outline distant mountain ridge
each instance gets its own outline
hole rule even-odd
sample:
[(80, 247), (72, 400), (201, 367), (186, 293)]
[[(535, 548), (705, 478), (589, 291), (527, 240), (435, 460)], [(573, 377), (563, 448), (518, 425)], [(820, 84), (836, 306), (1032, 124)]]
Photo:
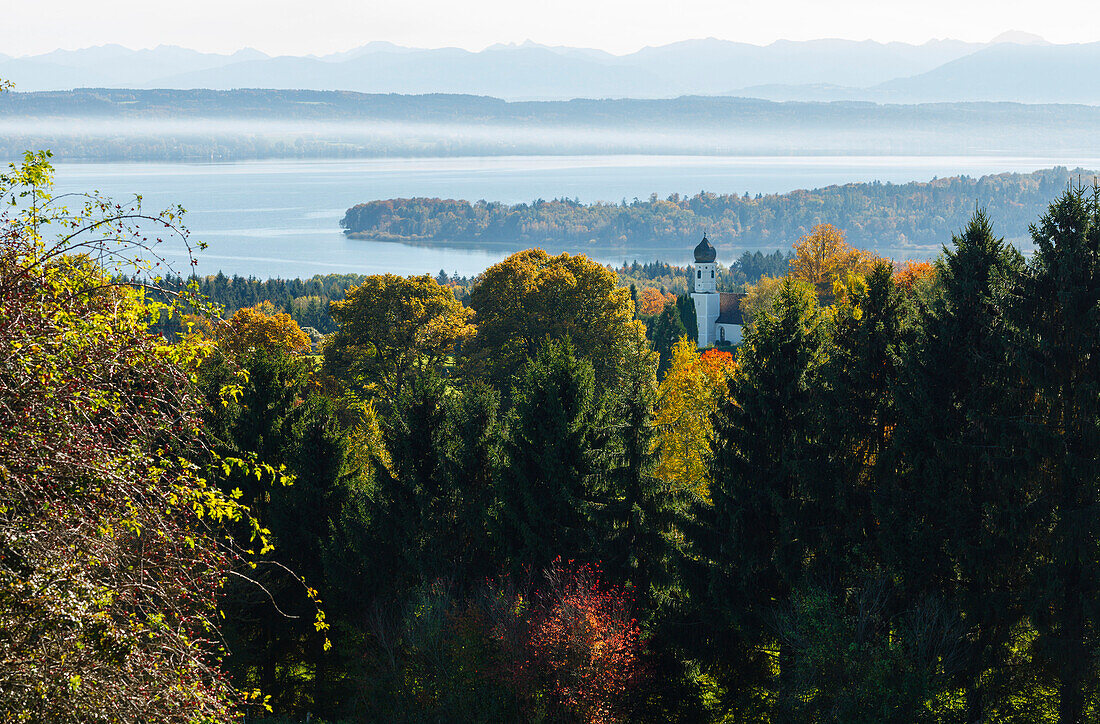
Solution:
[(626, 55), (614, 55), (601, 50), (525, 43), (493, 45), (477, 53), (457, 48), (409, 48), (378, 40), (347, 51), (320, 56), (270, 56), (249, 48), (230, 54), (210, 54), (168, 45), (142, 51), (108, 45), (15, 58), (0, 55), (0, 77), (14, 81), (21, 91), (66, 90), (80, 87), (198, 89), (268, 88), (414, 94), (451, 93), (492, 96), (510, 100), (562, 100), (574, 98), (661, 98), (688, 95), (734, 95), (779, 100), (855, 100), (904, 103), (971, 100), (1100, 103), (1100, 83), (1094, 70), (1100, 67), (1100, 44), (1053, 45), (1026, 33), (1007, 32), (989, 44), (937, 39), (919, 45), (831, 39), (777, 42), (759, 45), (707, 38), (648, 47)]

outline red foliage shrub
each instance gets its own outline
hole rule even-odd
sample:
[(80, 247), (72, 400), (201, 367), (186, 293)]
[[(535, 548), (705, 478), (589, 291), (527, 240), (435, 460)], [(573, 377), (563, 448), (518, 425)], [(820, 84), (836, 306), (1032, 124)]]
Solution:
[(546, 573), (548, 586), (538, 594), (538, 604), (531, 621), (527, 646), (527, 666), (534, 668), (556, 706), (583, 722), (597, 723), (617, 721), (630, 691), (641, 677), (640, 657), (643, 647), (640, 628), (630, 612), (631, 601), (621, 588), (605, 584), (598, 566), (573, 566), (571, 561), (564, 565), (559, 557)]

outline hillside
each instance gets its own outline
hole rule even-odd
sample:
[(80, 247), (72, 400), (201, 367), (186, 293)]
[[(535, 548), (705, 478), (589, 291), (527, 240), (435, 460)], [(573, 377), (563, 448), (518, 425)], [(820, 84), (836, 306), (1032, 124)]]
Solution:
[(566, 199), (513, 205), (491, 202), (416, 198), (373, 201), (349, 208), (341, 224), (352, 238), (431, 242), (457, 241), (478, 242), (508, 241), (519, 244), (557, 248), (688, 246), (706, 232), (720, 248), (785, 247), (819, 223), (831, 223), (846, 230), (850, 241), (857, 247), (925, 250), (936, 249), (964, 226), (976, 208), (986, 208), (999, 233), (1013, 240), (1024, 238), (1028, 227), (1045, 206), (1073, 180), (1092, 178), (1093, 172), (1056, 168), (1028, 174), (1000, 174), (976, 179), (964, 176), (898, 185), (877, 183), (852, 184), (763, 196), (699, 194), (689, 197), (673, 196), (619, 204), (583, 204)]
[(339, 91), (87, 89), (36, 93), (10, 93), (0, 96), (0, 151), (15, 157), (27, 148), (51, 148), (60, 160), (235, 160), (263, 158), (639, 153), (699, 155), (1012, 155), (1049, 158), (1050, 165), (1092, 158), (1100, 144), (1100, 107), (1076, 105), (1027, 105), (1007, 103), (880, 105), (858, 102), (775, 102), (742, 98), (690, 96), (667, 99), (581, 100), (516, 102), (483, 96), (366, 94)]

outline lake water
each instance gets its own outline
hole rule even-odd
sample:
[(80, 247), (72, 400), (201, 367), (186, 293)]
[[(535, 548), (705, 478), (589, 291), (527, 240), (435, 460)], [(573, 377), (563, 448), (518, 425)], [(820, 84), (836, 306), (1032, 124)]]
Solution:
[[(302, 277), (330, 273), (437, 273), (440, 269), (470, 276), (519, 249), (510, 245), (490, 246), (453, 243), (441, 247), (345, 239), (338, 223), (349, 206), (376, 199), (417, 196), (517, 202), (566, 197), (588, 202), (666, 196), (674, 192), (769, 193), (872, 180), (898, 183), (959, 174), (975, 176), (1009, 171), (1026, 172), (1058, 165), (1100, 168), (1098, 159), (974, 157), (855, 157), (546, 156), (542, 157), (487, 157), (244, 162), (220, 164), (127, 163), (56, 165), (57, 192), (97, 190), (117, 198), (142, 193), (146, 209), (159, 209), (177, 203), (187, 209), (185, 221), (194, 238), (210, 244), (199, 256), (198, 272), (265, 277)], [(690, 249), (650, 249), (636, 253), (619, 250), (592, 255), (604, 262), (659, 260), (682, 264), (690, 261)], [(183, 249), (166, 252), (187, 270)]]

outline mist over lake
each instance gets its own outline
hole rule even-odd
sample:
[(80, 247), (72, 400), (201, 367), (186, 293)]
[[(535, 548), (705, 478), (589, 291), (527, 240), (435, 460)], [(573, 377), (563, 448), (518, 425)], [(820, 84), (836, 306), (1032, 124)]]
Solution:
[[(140, 192), (148, 209), (157, 209), (179, 202), (188, 212), (184, 220), (194, 238), (210, 244), (199, 256), (199, 274), (225, 273), (261, 277), (302, 277), (335, 272), (414, 274), (447, 271), (471, 276), (523, 246), (470, 244), (461, 239), (429, 246), (347, 239), (338, 225), (347, 208), (369, 200), (419, 196), (516, 203), (566, 197), (586, 202), (627, 200), (680, 193), (763, 194), (857, 182), (901, 183), (962, 174), (974, 176), (1012, 171), (1026, 172), (1058, 165), (1097, 168), (1100, 159), (1075, 157), (914, 156), (748, 156), (586, 155), (582, 156), (517, 156), (289, 161), (254, 161), (212, 164), (134, 163), (57, 163), (57, 193), (96, 190), (121, 199)], [(690, 249), (563, 249), (583, 252), (606, 263), (659, 260), (681, 264), (689, 261)], [(183, 249), (167, 249), (180, 271), (187, 268)], [(879, 253), (912, 256), (914, 251), (882, 248)], [(717, 239), (723, 255), (734, 252)]]

